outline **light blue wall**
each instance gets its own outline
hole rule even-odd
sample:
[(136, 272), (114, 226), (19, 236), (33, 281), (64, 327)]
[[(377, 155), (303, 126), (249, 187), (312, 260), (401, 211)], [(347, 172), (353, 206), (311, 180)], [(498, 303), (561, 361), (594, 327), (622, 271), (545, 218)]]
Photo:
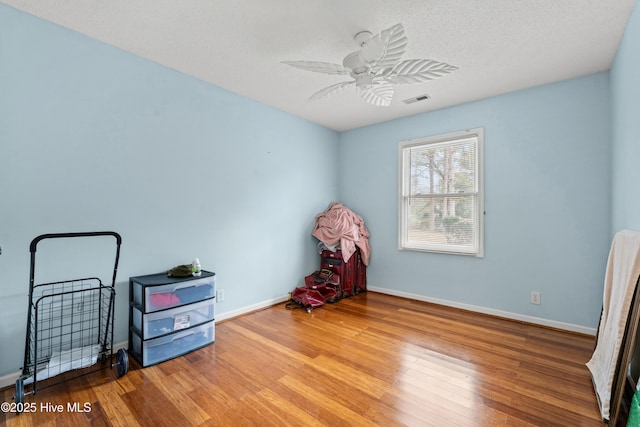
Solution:
[(636, 2), (634, 10), (629, 19), (625, 33), (611, 70), (612, 124), (613, 157), (612, 228), (613, 233), (623, 229), (640, 230), (640, 77), (640, 2)]
[[(589, 327), (596, 327), (600, 310), (605, 263), (610, 241), (610, 154), (609, 89), (608, 72), (509, 94), (455, 107), (358, 129), (340, 134), (340, 196), (355, 211), (362, 215), (370, 231), (372, 256), (368, 276), (370, 285), (391, 290)], [(397, 251), (398, 142), (405, 140), (463, 130), (482, 126), (485, 131), (485, 258), (402, 251)], [(542, 305), (530, 305), (529, 294), (533, 289), (542, 293)]]
[[(0, 318), (0, 377), (20, 369), (24, 350), (29, 269), (29, 241), (40, 233), (113, 230), (124, 236), (117, 287), (116, 342), (126, 341), (128, 318), (128, 276), (159, 272), (199, 257), (204, 268), (217, 272), (218, 286), (225, 289), (225, 302), (217, 304), (219, 314), (282, 296), (302, 282), (302, 278), (316, 267), (315, 239), (311, 235), (315, 215), (324, 210), (337, 195), (337, 133), (17, 11), (0, 4)], [(87, 256), (70, 267), (60, 267), (60, 255), (68, 251), (51, 252), (52, 258), (40, 257), (37, 270), (76, 277), (76, 266), (104, 262), (110, 267), (112, 259), (88, 244)], [(322, 166), (322, 174), (313, 167), (312, 161)]]

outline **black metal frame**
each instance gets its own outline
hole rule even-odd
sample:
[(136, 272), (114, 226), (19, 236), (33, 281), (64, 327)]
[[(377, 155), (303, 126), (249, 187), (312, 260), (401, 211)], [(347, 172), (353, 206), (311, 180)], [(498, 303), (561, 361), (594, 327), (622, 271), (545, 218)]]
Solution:
[[(47, 382), (45, 386), (38, 387), (38, 372), (46, 372), (44, 380), (71, 370), (92, 365), (74, 363), (75, 351), (81, 350), (80, 361), (86, 356), (84, 348), (92, 346), (89, 356), (90, 360), (99, 358), (102, 365), (109, 359), (109, 367), (113, 367), (113, 352), (115, 284), (122, 240), (118, 233), (109, 231), (87, 232), (43, 234), (33, 239), (30, 245), (30, 269), (28, 318), (25, 345), (24, 363), (21, 377), (17, 380), (15, 400), (21, 403), (25, 394), (36, 394), (37, 390), (89, 374), (105, 366), (100, 366), (96, 369), (80, 369), (72, 375), (64, 375), (60, 382)], [(35, 284), (35, 266), (37, 245), (41, 240), (64, 238), (92, 237), (111, 236), (116, 240), (115, 258), (113, 272), (110, 285), (104, 285), (99, 278), (93, 277), (46, 283)], [(124, 350), (118, 352), (117, 361), (119, 376), (124, 375), (128, 369), (128, 359)], [(50, 366), (56, 351), (61, 360), (69, 358), (55, 366)], [(30, 392), (24, 390), (25, 380), (32, 379)]]

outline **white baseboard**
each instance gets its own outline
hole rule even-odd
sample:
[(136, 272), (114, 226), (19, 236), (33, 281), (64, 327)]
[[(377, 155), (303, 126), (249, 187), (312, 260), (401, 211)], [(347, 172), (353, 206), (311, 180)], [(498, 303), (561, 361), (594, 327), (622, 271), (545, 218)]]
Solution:
[(0, 389), (13, 385), (15, 385), (16, 380), (18, 379), (21, 373), (19, 370), (18, 372), (10, 374), (0, 377)]
[(375, 292), (407, 298), (466, 310), (479, 313), (486, 314), (543, 326), (574, 332), (589, 335), (596, 336), (597, 329), (547, 319), (499, 310), (436, 298), (428, 297), (422, 295), (410, 293), (389, 289), (371, 286), (368, 286), (368, 289)]
[(226, 320), (246, 314), (266, 308), (270, 307), (277, 304), (287, 301), (289, 299), (288, 295), (282, 296), (267, 300), (250, 306), (242, 307), (238, 309), (230, 311), (225, 312), (220, 314), (216, 314), (215, 318), (216, 322), (218, 322)]

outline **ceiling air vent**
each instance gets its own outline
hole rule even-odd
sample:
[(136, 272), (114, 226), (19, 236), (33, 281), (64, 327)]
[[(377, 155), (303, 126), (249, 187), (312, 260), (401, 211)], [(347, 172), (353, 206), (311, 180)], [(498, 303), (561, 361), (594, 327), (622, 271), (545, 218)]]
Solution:
[(402, 101), (406, 104), (411, 104), (417, 102), (426, 100), (430, 98), (431, 97), (427, 94), (423, 94), (418, 96), (405, 99)]

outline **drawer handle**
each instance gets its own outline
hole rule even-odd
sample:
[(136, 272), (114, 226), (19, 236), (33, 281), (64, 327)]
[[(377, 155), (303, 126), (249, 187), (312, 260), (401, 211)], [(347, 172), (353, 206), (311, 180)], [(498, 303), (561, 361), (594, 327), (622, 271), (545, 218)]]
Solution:
[(191, 336), (195, 335), (195, 332), (189, 332), (191, 333), (186, 333), (181, 335), (177, 335), (174, 337), (172, 337), (171, 341), (159, 342), (149, 342), (148, 347), (149, 348), (159, 347), (167, 345), (176, 341), (177, 340), (185, 338)]
[(190, 332), (192, 333), (187, 333), (176, 337), (172, 339), (172, 343), (173, 342), (176, 340), (185, 338), (191, 336), (195, 335), (195, 332)]

